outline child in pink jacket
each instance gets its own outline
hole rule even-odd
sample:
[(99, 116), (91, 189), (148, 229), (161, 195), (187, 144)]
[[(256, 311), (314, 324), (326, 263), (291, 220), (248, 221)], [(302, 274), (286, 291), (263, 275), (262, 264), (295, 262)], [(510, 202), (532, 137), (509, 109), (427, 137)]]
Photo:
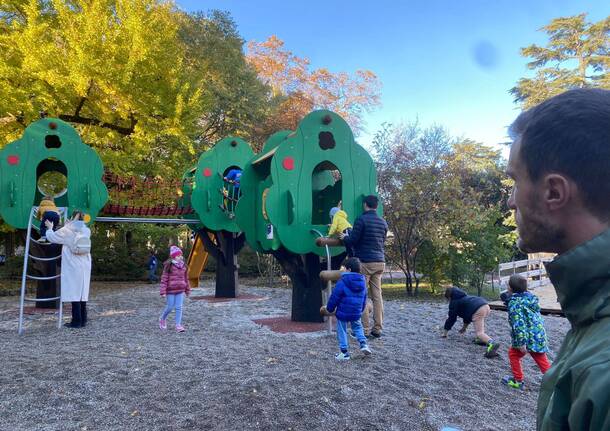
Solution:
[(159, 320), (159, 327), (163, 330), (167, 329), (167, 324), (166, 319), (170, 312), (175, 308), (175, 320), (177, 332), (184, 332), (185, 330), (181, 323), (182, 315), (182, 307), (185, 295), (190, 296), (190, 288), (187, 276), (187, 267), (184, 261), (182, 251), (176, 246), (170, 246), (170, 259), (165, 262), (161, 279), (160, 288), (160, 296), (167, 296), (167, 301), (166, 306)]

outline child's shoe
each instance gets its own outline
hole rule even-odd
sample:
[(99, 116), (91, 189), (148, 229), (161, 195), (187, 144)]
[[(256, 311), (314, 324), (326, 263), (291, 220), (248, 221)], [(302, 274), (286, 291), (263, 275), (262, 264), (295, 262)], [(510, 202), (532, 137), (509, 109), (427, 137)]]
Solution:
[(498, 355), (497, 351), (500, 345), (500, 344), (495, 342), (492, 340), (490, 340), (487, 345), (487, 347), (486, 351), (484, 355), (486, 358), (490, 358), (498, 356)]
[(41, 236), (38, 241), (40, 243), (46, 243), (47, 241), (46, 237), (45, 236)]
[(507, 386), (515, 389), (519, 389), (523, 390), (524, 388), (524, 382), (515, 380), (513, 376), (507, 375), (503, 377), (502, 382), (503, 384), (507, 385)]
[(372, 354), (372, 352), (367, 343), (362, 343), (360, 346), (360, 351), (366, 356), (368, 356)]
[(160, 319), (159, 319), (159, 327), (161, 330), (165, 330), (167, 329), (167, 325), (166, 320)]
[(176, 325), (176, 331), (179, 332), (185, 332), (186, 330), (184, 326), (180, 325)]
[(477, 337), (475, 337), (473, 341), (474, 344), (482, 346), (487, 346), (487, 343), (486, 343), (479, 338)]
[(350, 357), (349, 352), (341, 352), (335, 355), (335, 359), (338, 361), (345, 361), (350, 360)]

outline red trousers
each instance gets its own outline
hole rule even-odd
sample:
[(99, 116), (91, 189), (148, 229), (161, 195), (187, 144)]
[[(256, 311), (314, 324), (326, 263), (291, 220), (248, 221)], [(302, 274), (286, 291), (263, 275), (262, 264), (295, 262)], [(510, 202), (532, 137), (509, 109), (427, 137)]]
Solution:
[[(521, 365), (521, 359), (527, 354), (522, 352), (518, 349), (516, 349), (511, 346), (508, 351), (509, 359), (514, 379), (518, 381), (523, 381), (523, 373)], [(549, 369), (551, 365), (547, 357), (546, 353), (528, 352), (532, 357), (536, 363), (543, 374)]]

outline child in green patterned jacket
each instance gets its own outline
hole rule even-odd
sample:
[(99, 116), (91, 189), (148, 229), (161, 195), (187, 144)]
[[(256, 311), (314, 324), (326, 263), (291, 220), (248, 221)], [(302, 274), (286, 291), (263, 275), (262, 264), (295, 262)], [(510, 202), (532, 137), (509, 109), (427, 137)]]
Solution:
[(509, 321), (511, 328), (511, 336), (512, 344), (508, 351), (510, 363), (513, 375), (503, 377), (502, 382), (512, 388), (522, 389), (524, 385), (523, 380), (523, 373), (520, 360), (529, 352), (543, 374), (551, 367), (546, 354), (548, 350), (543, 318), (540, 313), (540, 307), (536, 296), (527, 291), (527, 280), (519, 275), (510, 276), (508, 291), (509, 295), (507, 303)]

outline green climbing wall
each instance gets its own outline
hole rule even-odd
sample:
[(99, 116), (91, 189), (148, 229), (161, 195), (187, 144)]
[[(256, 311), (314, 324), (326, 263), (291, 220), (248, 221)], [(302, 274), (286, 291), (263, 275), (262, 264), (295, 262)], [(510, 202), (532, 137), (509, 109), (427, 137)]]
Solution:
[[(295, 132), (280, 132), (272, 136), (261, 154), (254, 156), (244, 171), (242, 178), (242, 197), (237, 207), (237, 222), (246, 235), (246, 240), (251, 247), (259, 251), (268, 251), (282, 246), (296, 254), (315, 253), (324, 256), (324, 249), (316, 246), (314, 229), (326, 234), (330, 223), (329, 210), (341, 200), (351, 222), (362, 213), (362, 200), (367, 195), (376, 193), (376, 173), (371, 155), (355, 142), (351, 129), (339, 115), (325, 110), (313, 111), (303, 119)], [(267, 239), (268, 225), (273, 225), (273, 239)], [(342, 248), (334, 248), (331, 254), (336, 255), (342, 252)]]
[(64, 121), (52, 118), (45, 118), (33, 123), (26, 128), (22, 138), (4, 147), (0, 152), (0, 215), (5, 222), (16, 228), (27, 228), (31, 207), (38, 204), (43, 196), (37, 186), (39, 177), (47, 172), (60, 172), (67, 177), (67, 193), (55, 198), (57, 207), (68, 207), (70, 212), (76, 209), (80, 209), (90, 216), (92, 222), (108, 199), (107, 188), (102, 181), (103, 167), (101, 160), (94, 150), (82, 142), (76, 130)]
[(236, 233), (240, 231), (235, 219), (235, 215), (231, 204), (227, 202), (227, 197), (222, 193), (226, 188), (226, 184), (223, 178), (231, 168), (243, 169), (254, 154), (248, 143), (239, 138), (227, 137), (218, 142), (213, 148), (207, 151), (200, 156), (194, 176), (195, 180), (192, 189), (191, 203), (205, 227), (213, 231), (223, 230)]

